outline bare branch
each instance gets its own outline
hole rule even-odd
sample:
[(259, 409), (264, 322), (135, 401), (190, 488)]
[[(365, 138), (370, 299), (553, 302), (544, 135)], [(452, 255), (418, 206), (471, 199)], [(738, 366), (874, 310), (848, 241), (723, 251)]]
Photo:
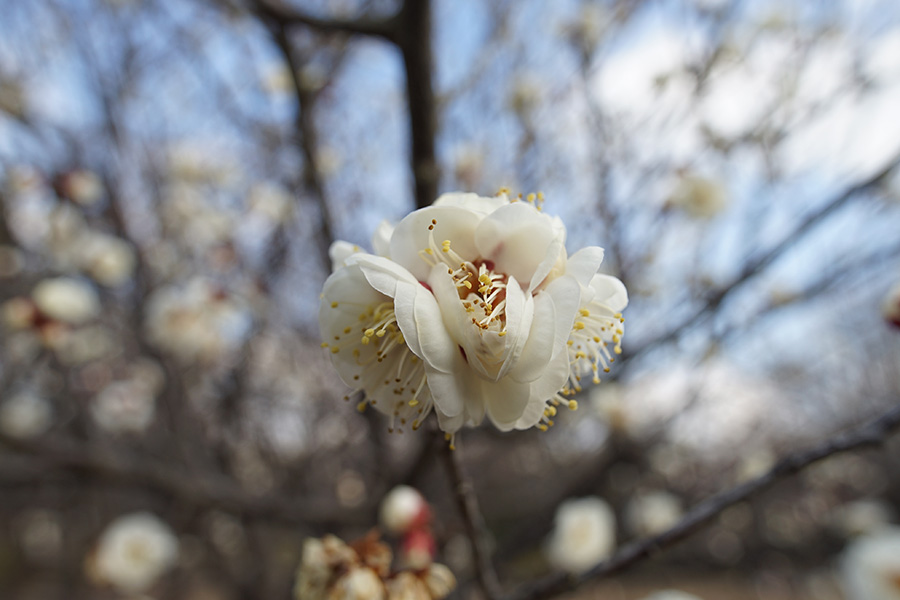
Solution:
[(805, 217), (801, 223), (773, 247), (754, 258), (749, 259), (740, 273), (729, 282), (708, 295), (703, 305), (667, 332), (648, 341), (633, 349), (626, 349), (623, 358), (630, 358), (641, 354), (653, 348), (677, 339), (683, 332), (698, 323), (712, 311), (719, 307), (726, 298), (745, 283), (767, 268), (819, 224), (860, 194), (870, 191), (879, 186), (895, 172), (900, 164), (900, 155), (896, 155), (881, 169), (870, 177), (847, 188), (820, 208)]
[(615, 555), (578, 577), (557, 573), (521, 588), (504, 600), (540, 600), (568, 592), (589, 581), (600, 580), (625, 570), (640, 561), (683, 540), (698, 530), (726, 509), (770, 487), (775, 483), (800, 471), (818, 461), (839, 453), (864, 447), (881, 445), (900, 427), (900, 406), (896, 406), (881, 416), (864, 425), (834, 436), (825, 442), (806, 450), (789, 454), (778, 462), (765, 474), (715, 495), (694, 507), (673, 527), (658, 535), (638, 540), (624, 546)]
[[(85, 444), (61, 437), (44, 437), (31, 441), (21, 441), (2, 436), (0, 443), (22, 455), (30, 456), (36, 464), (31, 471), (34, 481), (41, 481), (48, 471), (57, 470), (78, 473), (86, 473), (113, 483), (131, 485), (153, 491), (200, 508), (216, 508), (255, 519), (298, 525), (307, 525), (334, 520), (345, 522), (354, 520), (351, 515), (335, 509), (333, 502), (325, 501), (318, 503), (308, 499), (286, 498), (279, 495), (257, 495), (249, 493), (228, 480), (208, 473), (200, 477), (195, 473), (188, 474), (159, 461), (134, 455), (121, 447), (95, 443)], [(5, 462), (0, 473), (0, 485), (8, 479), (20, 485), (26, 471), (18, 470), (7, 472)]]
[(445, 443), (442, 452), (460, 513), (465, 523), (466, 533), (472, 548), (477, 578), (487, 599), (492, 600), (501, 596), (500, 586), (485, 542), (486, 528), (471, 481), (466, 474), (463, 467), (459, 450), (451, 449), (450, 445)]
[(276, 4), (265, 0), (251, 0), (252, 7), (263, 16), (277, 23), (282, 26), (303, 25), (325, 32), (368, 35), (393, 40), (395, 36), (396, 27), (395, 22), (396, 17), (391, 17), (376, 19), (362, 17), (353, 19), (323, 18), (306, 14), (292, 7), (288, 7), (281, 3)]

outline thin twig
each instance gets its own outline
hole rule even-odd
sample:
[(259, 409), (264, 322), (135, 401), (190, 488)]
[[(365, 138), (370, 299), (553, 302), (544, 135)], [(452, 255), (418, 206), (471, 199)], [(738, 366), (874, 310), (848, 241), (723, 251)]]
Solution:
[(719, 307), (728, 296), (764, 270), (794, 246), (818, 225), (858, 195), (872, 190), (883, 184), (900, 166), (900, 155), (896, 155), (880, 170), (866, 179), (847, 188), (818, 209), (807, 215), (801, 223), (773, 247), (747, 262), (741, 272), (729, 282), (707, 296), (702, 306), (666, 332), (633, 348), (626, 348), (622, 359), (631, 358), (675, 340), (690, 327), (698, 323), (712, 311)]
[(767, 473), (713, 496), (694, 507), (673, 527), (658, 535), (638, 540), (624, 546), (613, 556), (589, 571), (577, 577), (556, 573), (520, 588), (504, 600), (541, 600), (571, 591), (586, 582), (600, 580), (625, 570), (640, 561), (683, 540), (728, 508), (771, 486), (778, 481), (796, 473), (816, 462), (839, 453), (863, 447), (880, 445), (900, 427), (900, 404), (881, 416), (864, 425), (834, 436), (826, 442), (808, 449), (789, 454), (774, 465)]
[(445, 444), (442, 452), (453, 489), (458, 508), (464, 520), (467, 536), (471, 544), (477, 578), (487, 599), (491, 600), (501, 597), (502, 593), (497, 576), (491, 561), (485, 538), (487, 531), (471, 481), (467, 475), (462, 464), (460, 449), (451, 449), (450, 444)]

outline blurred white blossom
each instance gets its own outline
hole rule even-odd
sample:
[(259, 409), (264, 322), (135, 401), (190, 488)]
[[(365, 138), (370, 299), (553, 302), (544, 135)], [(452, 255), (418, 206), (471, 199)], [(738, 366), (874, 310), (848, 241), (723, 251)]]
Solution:
[(847, 547), (842, 558), (842, 569), (843, 583), (848, 600), (900, 600), (900, 527), (883, 527), (868, 535), (858, 538)]
[(393, 488), (382, 501), (380, 508), (380, 521), (385, 530), (396, 535), (404, 533), (418, 520), (423, 519), (423, 513), (429, 512), (428, 505), (419, 491), (409, 486), (401, 485)]
[(32, 297), (38, 309), (48, 317), (72, 325), (80, 325), (97, 316), (100, 310), (100, 302), (97, 293), (91, 285), (81, 280), (64, 277), (55, 278), (42, 280), (32, 291)]
[(678, 178), (666, 202), (667, 206), (678, 208), (685, 211), (690, 216), (700, 219), (706, 219), (714, 217), (726, 207), (728, 202), (728, 194), (722, 183), (716, 180), (691, 173), (682, 173)]
[(96, 281), (104, 285), (112, 287), (120, 286), (128, 282), (131, 278), (137, 262), (135, 250), (131, 244), (120, 238), (111, 235), (99, 233), (93, 233), (87, 235), (83, 241), (82, 253), (82, 268)]
[(682, 505), (680, 499), (672, 493), (664, 491), (654, 491), (637, 495), (629, 501), (626, 511), (626, 518), (632, 532), (640, 536), (649, 536), (665, 531), (677, 523), (682, 514)]
[(613, 510), (603, 499), (592, 497), (565, 501), (558, 507), (554, 522), (554, 528), (546, 547), (547, 558), (555, 568), (574, 573), (585, 572), (611, 555), (616, 545), (616, 522)]
[(124, 593), (137, 593), (147, 590), (167, 571), (176, 563), (179, 553), (178, 539), (167, 524), (154, 515), (146, 512), (138, 512), (119, 517), (110, 523), (99, 538), (95, 552), (89, 565), (90, 574), (97, 580), (110, 585)]
[(144, 431), (151, 425), (154, 419), (156, 406), (156, 400), (151, 390), (141, 382), (134, 380), (125, 380), (111, 382), (92, 399), (90, 407), (92, 418), (103, 429), (113, 434)]
[(158, 288), (147, 299), (145, 325), (148, 337), (154, 344), (185, 362), (215, 360), (238, 347), (250, 330), (253, 319), (249, 311), (237, 298), (204, 278), (196, 277), (182, 286), (172, 285)]
[(0, 430), (4, 435), (18, 439), (26, 439), (41, 435), (52, 425), (53, 408), (49, 401), (31, 390), (24, 390), (12, 395), (0, 403)]

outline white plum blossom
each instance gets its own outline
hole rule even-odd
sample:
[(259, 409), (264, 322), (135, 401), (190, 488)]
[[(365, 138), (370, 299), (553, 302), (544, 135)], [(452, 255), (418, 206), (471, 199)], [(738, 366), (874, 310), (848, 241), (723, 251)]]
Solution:
[(719, 181), (693, 173), (681, 173), (666, 202), (667, 206), (678, 208), (684, 211), (692, 217), (699, 219), (709, 219), (717, 215), (727, 206), (728, 200), (727, 191)]
[(114, 381), (108, 385), (93, 398), (90, 407), (90, 411), (93, 419), (101, 428), (112, 433), (142, 432), (152, 424), (155, 416), (156, 400), (152, 389), (137, 379), (133, 380)]
[(396, 421), (416, 429), (433, 409), (442, 430), (451, 436), (465, 424), (477, 425), (486, 417), (502, 431), (550, 426), (558, 404), (577, 405), (564, 397), (579, 391), (584, 377), (597, 382), (621, 348), (624, 321), (620, 311), (627, 305), (627, 293), (619, 279), (597, 273), (604, 254), (600, 247), (587, 247), (568, 257), (565, 247), (566, 230), (560, 220), (542, 213), (535, 197), (508, 199), (505, 193), (491, 198), (457, 193), (442, 195), (432, 206), (412, 212), (395, 227), (384, 225), (375, 232), (373, 255), (345, 242), (338, 242), (330, 250), (335, 269), (324, 285), (319, 316), (321, 335), (341, 378), (351, 387), (365, 392), (366, 402)]
[(171, 353), (185, 363), (196, 361), (213, 361), (239, 346), (248, 334), (252, 325), (252, 317), (249, 311), (235, 295), (204, 278), (198, 276), (182, 286), (173, 285), (159, 288), (152, 293), (147, 302), (145, 327), (149, 338), (156, 346)]
[(641, 536), (647, 536), (657, 534), (670, 528), (678, 521), (682, 514), (682, 505), (680, 499), (675, 495), (665, 491), (655, 491), (635, 496), (630, 501), (627, 508), (627, 521), (632, 532)]
[(72, 325), (79, 325), (84, 323), (98, 315), (100, 310), (100, 303), (99, 298), (94, 288), (84, 281), (66, 277), (60, 277), (42, 280), (32, 291), (32, 298), (37, 308), (47, 317)]
[(393, 488), (381, 502), (379, 515), (381, 523), (388, 532), (396, 535), (405, 533), (416, 520), (421, 518), (422, 513), (429, 511), (427, 503), (423, 496), (414, 488), (404, 485), (400, 485)]
[(82, 268), (95, 280), (103, 285), (114, 287), (121, 286), (129, 281), (136, 267), (137, 259), (133, 246), (125, 240), (109, 234), (95, 233), (84, 236), (83, 245)]
[(843, 583), (848, 600), (900, 600), (900, 527), (883, 527), (872, 533), (856, 539), (844, 552), (842, 563)]
[(616, 525), (615, 516), (609, 504), (600, 498), (588, 497), (566, 501), (560, 505), (556, 513), (554, 527), (546, 549), (548, 559), (554, 567), (572, 573), (583, 573), (610, 556), (615, 548), (616, 540)]
[(17, 439), (29, 439), (43, 434), (52, 425), (53, 410), (52, 405), (43, 397), (31, 391), (22, 391), (9, 398), (0, 404), (0, 432), (7, 436)]
[(123, 592), (133, 593), (142, 592), (154, 584), (158, 578), (174, 565), (178, 557), (179, 547), (177, 538), (168, 525), (154, 515), (146, 512), (139, 512), (122, 516), (110, 523), (100, 537), (91, 566), (94, 577), (100, 581), (110, 585)]

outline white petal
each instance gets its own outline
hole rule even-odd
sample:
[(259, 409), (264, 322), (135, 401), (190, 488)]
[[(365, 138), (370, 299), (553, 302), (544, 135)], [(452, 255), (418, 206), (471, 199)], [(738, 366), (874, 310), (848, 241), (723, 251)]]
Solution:
[(478, 213), (485, 216), (496, 210), (502, 206), (509, 204), (508, 200), (504, 197), (482, 197), (473, 193), (463, 193), (456, 192), (442, 194), (433, 204), (433, 206), (458, 206)]
[[(459, 351), (458, 346), (448, 332), (442, 318), (441, 311), (434, 296), (419, 283), (411, 284), (402, 281), (398, 285), (398, 296), (401, 288), (414, 287), (414, 310), (413, 314), (416, 330), (417, 344), (420, 349), (420, 357), (433, 368), (442, 372), (452, 372)], [(401, 323), (401, 329), (406, 339), (410, 340)]]
[(496, 427), (504, 431), (510, 431), (522, 416), (528, 404), (530, 396), (530, 384), (517, 382), (508, 377), (496, 382), (482, 381), (481, 389), (487, 415)]
[(559, 351), (543, 371), (540, 378), (531, 383), (531, 394), (525, 410), (515, 424), (515, 429), (527, 429), (536, 425), (540, 420), (549, 400), (555, 396), (565, 384), (568, 377), (568, 353)]
[(506, 307), (506, 314), (507, 320), (506, 327), (507, 335), (503, 338), (508, 346), (505, 355), (504, 362), (500, 370), (499, 377), (506, 376), (518, 363), (527, 343), (535, 315), (535, 304), (532, 296), (524, 293), (514, 277), (510, 277), (507, 284)]
[(553, 344), (554, 354), (563, 350), (572, 330), (578, 309), (581, 304), (581, 287), (573, 276), (565, 275), (554, 280), (537, 295), (547, 294), (552, 297), (555, 309), (556, 326)]
[[(433, 236), (439, 251), (443, 240), (450, 240), (452, 249), (466, 260), (475, 260), (478, 256), (474, 240), (475, 229), (483, 216), (473, 211), (454, 206), (431, 206), (416, 211), (408, 215), (397, 225), (391, 238), (390, 257), (411, 272), (418, 280), (423, 281), (427, 278), (431, 267), (418, 253), (429, 247), (429, 236)], [(433, 230), (429, 230), (430, 225), (434, 225)]]
[(628, 298), (627, 291), (623, 283), (618, 278), (603, 274), (597, 274), (590, 280), (590, 286), (594, 292), (593, 302), (598, 302), (607, 306), (614, 311), (618, 312), (624, 309), (628, 303)]
[(597, 272), (601, 264), (604, 257), (604, 252), (603, 248), (591, 246), (580, 249), (567, 259), (566, 274), (572, 276), (583, 286), (588, 286), (592, 278)]
[[(564, 251), (564, 229), (560, 231), (549, 217), (540, 213), (528, 203), (518, 202), (501, 207), (486, 217), (480, 224), (475, 232), (475, 242), (482, 257), (493, 262), (496, 270), (512, 276), (522, 282), (531, 282), (540, 267), (544, 272), (540, 279), (543, 279), (555, 263), (560, 251)], [(549, 264), (543, 264), (549, 260)]]
[(554, 302), (550, 294), (540, 292), (534, 299), (534, 316), (530, 330), (525, 337), (526, 343), (515, 365), (509, 372), (509, 376), (518, 381), (529, 382), (539, 378), (546, 368), (553, 354), (555, 344), (551, 341), (555, 339), (556, 318)]
[(336, 241), (329, 247), (329, 256), (332, 262), (332, 270), (336, 271), (340, 268), (346, 265), (345, 261), (352, 255), (363, 250), (358, 246), (345, 241)]
[(376, 229), (373, 235), (372, 242), (372, 246), (375, 254), (390, 258), (390, 240), (394, 230), (394, 225), (387, 220), (383, 220)]
[(348, 264), (355, 264), (359, 266), (371, 286), (383, 294), (393, 298), (396, 293), (396, 286), (398, 281), (405, 281), (411, 283), (417, 283), (416, 278), (400, 265), (386, 258), (367, 254), (357, 254), (348, 259)]
[(480, 381), (476, 375), (469, 370), (465, 362), (460, 355), (453, 371), (446, 373), (434, 370), (426, 366), (427, 381), (436, 407), (446, 416), (454, 417), (461, 414), (466, 404), (466, 398), (480, 396)]

